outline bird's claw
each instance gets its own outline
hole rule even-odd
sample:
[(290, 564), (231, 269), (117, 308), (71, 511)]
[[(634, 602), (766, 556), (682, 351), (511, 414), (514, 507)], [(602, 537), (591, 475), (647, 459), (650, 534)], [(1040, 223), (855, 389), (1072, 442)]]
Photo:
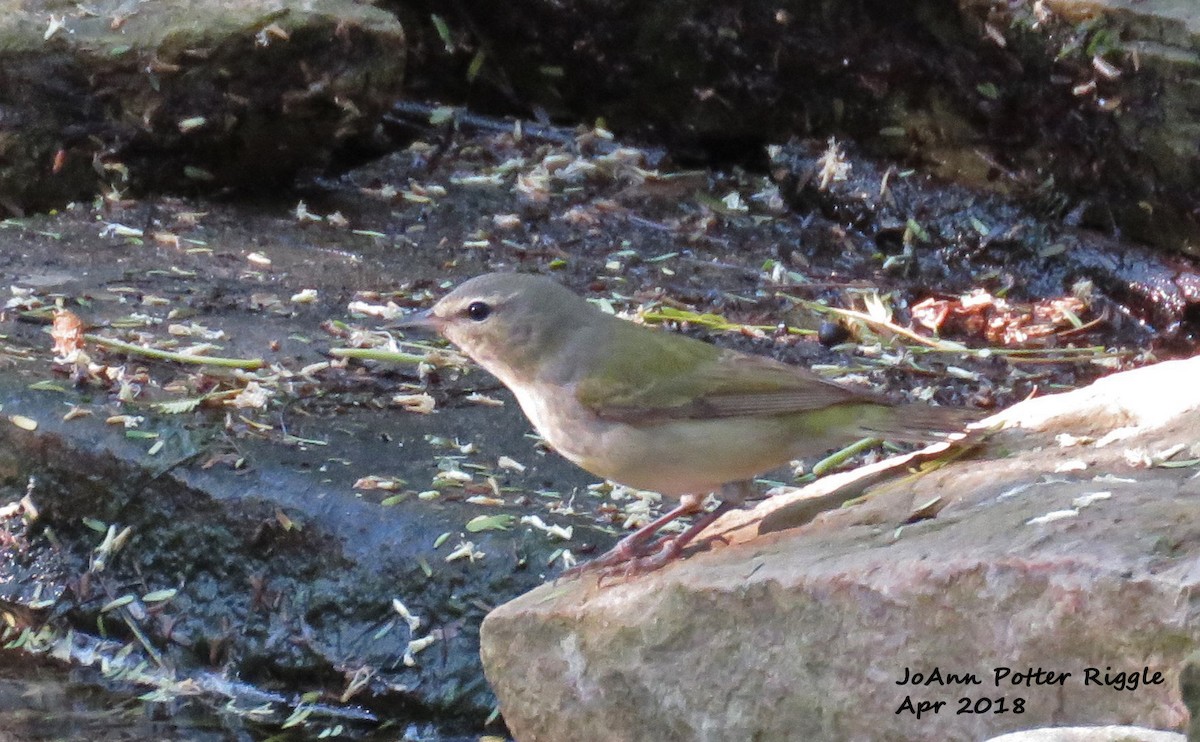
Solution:
[[(619, 576), (626, 579), (657, 570), (680, 556), (687, 545), (721, 515), (733, 507), (732, 503), (722, 502), (716, 509), (699, 517), (682, 533), (653, 538), (657, 529), (668, 516), (663, 517), (653, 524), (654, 530), (643, 528), (621, 540), (611, 549), (595, 559), (564, 571), (559, 578), (573, 579), (592, 572), (599, 572), (597, 586), (601, 585), (606, 578)], [(725, 541), (721, 536), (715, 539)]]
[(619, 567), (636, 563), (658, 553), (665, 548), (664, 542), (676, 540), (674, 536), (651, 540), (644, 538), (635, 539), (631, 536), (618, 542), (612, 549), (593, 559), (565, 570), (560, 574), (560, 578), (573, 579), (594, 572), (600, 572), (600, 582), (609, 577), (620, 572)]

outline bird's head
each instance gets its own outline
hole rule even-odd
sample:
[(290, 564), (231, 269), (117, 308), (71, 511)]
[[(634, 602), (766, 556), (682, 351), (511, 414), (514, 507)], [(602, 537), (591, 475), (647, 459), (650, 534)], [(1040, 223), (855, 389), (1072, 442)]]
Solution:
[(538, 373), (543, 363), (555, 358), (568, 339), (602, 314), (583, 299), (553, 280), (540, 276), (510, 273), (490, 273), (470, 279), (457, 287), (428, 310), (405, 320), (399, 326), (405, 328), (426, 328), (438, 332), (478, 363), (505, 382), (528, 380)]

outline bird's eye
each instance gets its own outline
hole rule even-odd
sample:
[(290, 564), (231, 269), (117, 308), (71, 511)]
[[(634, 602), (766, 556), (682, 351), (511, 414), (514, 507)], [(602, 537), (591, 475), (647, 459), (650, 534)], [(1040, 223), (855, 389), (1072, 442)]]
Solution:
[(480, 322), (488, 318), (492, 312), (492, 308), (489, 304), (479, 301), (470, 303), (466, 310), (467, 316), (473, 321)]

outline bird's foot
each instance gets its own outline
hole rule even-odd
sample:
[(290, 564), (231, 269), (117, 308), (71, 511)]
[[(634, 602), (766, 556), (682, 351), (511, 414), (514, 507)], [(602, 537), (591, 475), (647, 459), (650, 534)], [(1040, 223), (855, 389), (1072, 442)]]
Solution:
[(611, 549), (595, 559), (564, 571), (559, 578), (573, 578), (598, 570), (606, 570), (634, 559), (650, 555), (659, 549), (659, 540), (654, 540), (657, 533), (662, 527), (681, 516), (699, 511), (700, 505), (696, 500), (689, 499), (683, 501), (676, 507), (641, 527), (621, 540)]
[(609, 578), (620, 577), (626, 579), (655, 571), (679, 557), (687, 545), (723, 514), (734, 507), (732, 503), (722, 502), (714, 510), (699, 517), (682, 533), (652, 539), (659, 527), (679, 515), (664, 516), (655, 522), (653, 531), (642, 528), (622, 540), (609, 551), (590, 561), (564, 571), (560, 577), (571, 578), (598, 571), (598, 586)]
[(623, 539), (608, 551), (593, 559), (565, 570), (561, 573), (560, 578), (572, 579), (588, 573), (600, 571), (602, 580), (612, 572), (623, 565), (651, 556), (660, 550), (660, 544), (664, 541), (673, 539), (675, 537), (653, 539), (653, 533), (642, 535), (640, 530)]
[(681, 555), (686, 544), (681, 542), (680, 536), (669, 536), (656, 541), (653, 545), (656, 549), (648, 551), (645, 555), (632, 558), (621, 564), (613, 565), (603, 569), (598, 580), (598, 584), (602, 584), (606, 578), (614, 578), (629, 579), (658, 570)]

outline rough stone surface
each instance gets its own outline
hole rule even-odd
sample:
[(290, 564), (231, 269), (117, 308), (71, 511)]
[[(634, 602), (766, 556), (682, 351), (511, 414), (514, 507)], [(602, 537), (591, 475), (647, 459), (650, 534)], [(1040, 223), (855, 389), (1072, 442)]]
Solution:
[[(599, 586), (589, 579), (544, 586), (490, 613), (482, 628), (482, 655), (507, 723), (518, 740), (923, 739), (970, 740), (1040, 725), (1133, 724), (1167, 730), (1186, 730), (1189, 718), (1182, 678), (1200, 642), (1200, 479), (1195, 475), (1200, 431), (1197, 358), (1112, 376), (1092, 388), (1016, 406), (1002, 416), (1011, 425), (970, 456), (919, 477), (894, 477), (875, 487), (867, 503), (827, 514), (804, 526), (750, 534), (746, 521), (765, 522), (803, 497), (770, 499), (748, 514), (713, 525), (730, 540), (648, 575)], [(1012, 679), (1037, 670), (1071, 674), (1054, 683)], [(919, 672), (927, 682), (936, 669), (942, 677), (932, 682), (897, 684)], [(1125, 690), (1102, 684), (1124, 671)], [(998, 667), (1013, 671), (997, 681)]]
[(154, 187), (195, 191), (237, 186), (259, 188), (288, 184), (301, 168), (322, 168), (334, 154), (369, 142), (387, 105), (399, 94), (405, 58), (404, 34), (396, 18), (367, 4), (350, 0), (259, 0), (131, 3), (107, 0), (82, 6), (3, 0), (0, 9), (0, 207), (13, 212), (59, 205), (68, 199), (88, 197), (104, 188)]
[(481, 0), (451, 4), (414, 0), (386, 4), (393, 13), (355, 0), (125, 3), (113, 0), (60, 10), (54, 3), (5, 0), (0, 7), (0, 206), (17, 213), (93, 194), (101, 186), (198, 191), (232, 186), (269, 188), (384, 146), (377, 125), (389, 104), (399, 98), (406, 59), (413, 61), (409, 96), (466, 103), (505, 113), (549, 112), (571, 122), (602, 117), (616, 128), (682, 144), (685, 152), (753, 159), (763, 144), (800, 136), (853, 138), (878, 155), (905, 160), (943, 176), (1029, 197), (1041, 208), (1085, 224), (1193, 253), (1200, 240), (1200, 221), (1193, 209), (1200, 182), (1199, 122), (1192, 103), (1200, 75), (1197, 8), (1178, 0), (1059, 0), (1039, 4), (978, 0), (919, 0), (897, 13), (892, 3), (797, 0), (765, 5), (735, 0), (709, 4), (526, 0), (518, 6)]
[(475, 0), (454, 5), (415, 0), (393, 4), (413, 36), (412, 87), (417, 94), (504, 109), (548, 110), (571, 120), (601, 116), (620, 131), (638, 130), (718, 154), (740, 153), (748, 143), (781, 141), (791, 136), (848, 137), (890, 157), (907, 157), (944, 176), (1009, 191), (1041, 194), (1050, 180), (1071, 193), (1071, 203), (1043, 204), (1106, 230), (1116, 221), (1129, 234), (1178, 248), (1199, 243), (1200, 221), (1192, 211), (1200, 181), (1195, 88), (1200, 80), (1200, 10), (1185, 0), (1060, 0), (1042, 3), (989, 0), (920, 0), (910, 3), (797, 0), (766, 4), (738, 0), (699, 4), (685, 1), (638, 4), (608, 0), (526, 0), (515, 13), (510, 3)]

